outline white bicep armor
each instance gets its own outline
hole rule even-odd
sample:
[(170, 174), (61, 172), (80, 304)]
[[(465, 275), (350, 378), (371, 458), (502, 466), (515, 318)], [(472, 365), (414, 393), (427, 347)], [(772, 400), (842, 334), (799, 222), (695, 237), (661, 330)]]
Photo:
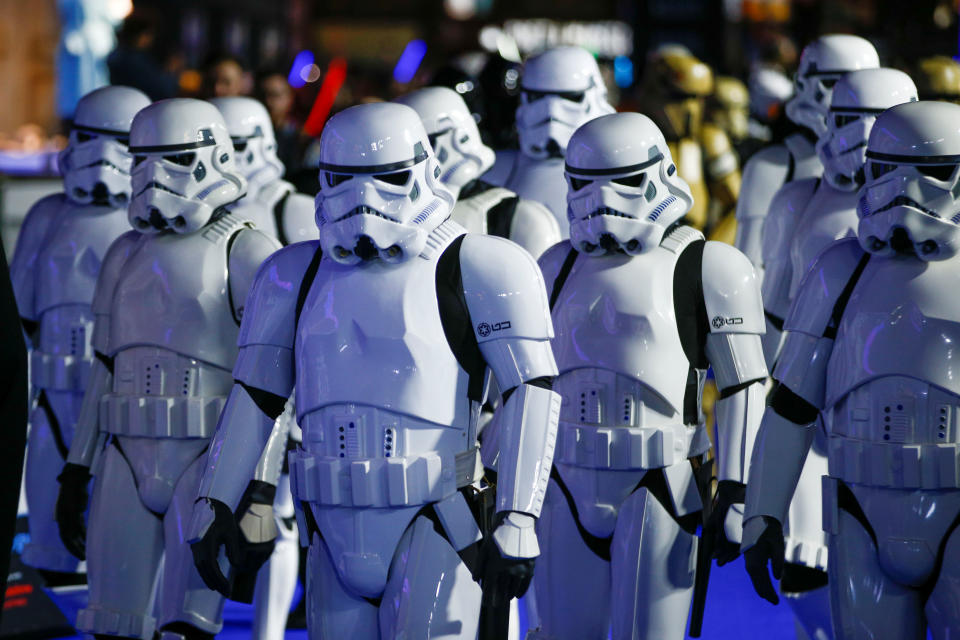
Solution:
[(31, 207), (21, 227), (15, 250), (9, 265), (10, 276), (20, 317), (27, 320), (38, 320), (38, 312), (35, 305), (36, 281), (34, 270), (46, 237), (55, 218), (62, 207), (68, 206), (68, 202), (64, 194), (53, 194), (41, 199)]
[(531, 256), (511, 242), (490, 236), (467, 236), (463, 242), (460, 257), (464, 295), (481, 353), (492, 370), (500, 389), (512, 391), (501, 410), (498, 435), (499, 455), (498, 465), (497, 511), (517, 511), (539, 517), (552, 463), (561, 398), (549, 388), (549, 381), (558, 373), (549, 342), (553, 335), (546, 293), (541, 274)]
[(749, 519), (761, 516), (773, 517), (783, 524), (808, 451), (812, 443), (818, 411), (823, 409), (827, 368), (833, 345), (835, 308), (863, 254), (855, 239), (835, 243), (823, 253), (803, 280), (785, 324), (785, 341), (773, 376), (778, 385), (773, 392), (770, 406), (765, 411), (751, 460), (745, 514), (743, 549), (755, 543), (760, 529), (758, 524), (750, 525)]
[[(280, 250), (262, 264), (247, 298), (247, 313), (242, 323), (238, 340), (240, 349), (233, 373), (236, 382), (222, 413), (212, 443), (198, 497), (216, 499), (235, 509), (248, 482), (253, 475), (293, 387), (294, 375), (293, 351), (296, 305), (300, 282), (317, 249), (317, 242), (296, 244)], [(190, 531), (196, 535), (202, 535), (202, 523), (193, 523), (198, 526)]]
[(704, 302), (710, 326), (705, 345), (707, 357), (713, 369), (720, 395), (716, 405), (717, 425), (718, 479), (745, 482), (750, 453), (764, 405), (764, 382), (767, 376), (760, 338), (765, 329), (757, 277), (748, 259), (736, 249), (719, 242), (707, 242), (703, 251), (702, 274)]
[(228, 264), (229, 272), (230, 299), (234, 314), (237, 318), (242, 318), (246, 299), (261, 264), (273, 253), (281, 247), (278, 241), (259, 231), (252, 229), (246, 229), (237, 233), (231, 245)]

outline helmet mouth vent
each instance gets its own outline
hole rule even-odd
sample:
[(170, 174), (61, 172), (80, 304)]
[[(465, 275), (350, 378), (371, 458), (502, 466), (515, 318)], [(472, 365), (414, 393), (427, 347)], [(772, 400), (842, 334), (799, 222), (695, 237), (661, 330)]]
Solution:
[(91, 194), (95, 202), (100, 203), (107, 203), (110, 195), (109, 191), (105, 183), (101, 182), (97, 182), (92, 190)]
[(158, 209), (151, 207), (149, 211), (149, 222), (152, 227), (159, 230), (166, 229), (168, 226), (167, 221)]
[(359, 205), (350, 210), (349, 212), (338, 219), (337, 222), (353, 217), (361, 215), (371, 215), (395, 222), (397, 222), (394, 218), (390, 217), (367, 205)]
[(635, 216), (625, 213), (609, 207), (602, 207), (595, 210), (586, 216), (583, 220), (588, 220), (592, 218), (603, 216), (610, 216), (631, 219), (636, 219)]
[(939, 219), (941, 217), (935, 212), (925, 207), (909, 197), (903, 195), (899, 195), (889, 203), (873, 212), (875, 215), (891, 209), (895, 207), (902, 206), (910, 207), (918, 210), (926, 214)]
[(896, 227), (890, 236), (889, 245), (896, 253), (910, 255), (916, 253), (914, 245), (906, 229), (902, 227)]
[(551, 157), (559, 158), (563, 157), (563, 153), (558, 142), (551, 138), (547, 143), (544, 150), (550, 158)]

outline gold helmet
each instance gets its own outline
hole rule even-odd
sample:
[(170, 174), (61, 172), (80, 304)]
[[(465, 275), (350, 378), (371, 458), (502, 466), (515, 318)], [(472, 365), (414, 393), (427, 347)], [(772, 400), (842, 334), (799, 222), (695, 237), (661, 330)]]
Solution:
[(933, 56), (919, 60), (913, 76), (917, 86), (920, 100), (936, 100), (956, 102), (960, 102), (960, 63), (947, 56)]
[(718, 76), (715, 80), (713, 93), (707, 101), (707, 120), (724, 130), (732, 140), (737, 141), (745, 139), (748, 134), (749, 104), (749, 93), (744, 83), (734, 77), (724, 76)]
[(702, 121), (705, 97), (712, 93), (714, 84), (713, 73), (711, 68), (682, 47), (664, 46), (657, 50), (651, 57), (649, 64), (651, 82), (648, 85), (651, 97), (659, 103), (659, 108), (653, 111), (662, 111), (663, 118), (655, 116), (668, 139), (672, 139), (697, 135)]

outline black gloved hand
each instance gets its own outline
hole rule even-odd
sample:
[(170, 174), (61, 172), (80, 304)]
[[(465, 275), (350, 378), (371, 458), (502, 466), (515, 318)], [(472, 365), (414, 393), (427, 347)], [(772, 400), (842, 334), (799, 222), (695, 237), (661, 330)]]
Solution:
[(532, 579), (536, 558), (514, 558), (503, 555), (492, 534), (509, 513), (502, 512), (497, 514), (491, 534), (486, 536), (481, 546), (479, 557), (473, 573), (473, 578), (481, 584), (485, 600), (496, 598), (505, 601), (522, 596), (527, 590)]
[(776, 519), (766, 516), (762, 516), (765, 528), (755, 544), (743, 552), (746, 568), (757, 594), (773, 604), (779, 604), (779, 598), (772, 584), (767, 567), (768, 560), (772, 567), (773, 576), (778, 580), (782, 577), (785, 553), (785, 544), (782, 526)]
[(740, 553), (740, 541), (732, 541), (727, 537), (725, 527), (726, 519), (731, 507), (736, 504), (744, 505), (746, 486), (738, 482), (725, 480), (718, 483), (717, 490), (709, 519), (707, 523), (707, 535), (713, 536), (714, 542), (714, 556), (719, 567), (736, 559)]
[(232, 566), (240, 555), (240, 533), (233, 513), (227, 505), (215, 499), (204, 498), (195, 505), (194, 509), (209, 508), (214, 511), (214, 519), (200, 540), (191, 544), (191, 548), (197, 570), (206, 585), (226, 597), (230, 596), (231, 582), (221, 571), (218, 559), (220, 548), (225, 547), (227, 556)]
[(55, 509), (55, 518), (58, 525), (60, 538), (68, 551), (80, 560), (85, 560), (85, 547), (86, 531), (85, 514), (89, 501), (88, 485), (91, 475), (88, 467), (67, 462), (64, 466), (62, 472), (57, 478), (60, 488)]
[(257, 573), (272, 555), (276, 543), (278, 532), (273, 506), (277, 487), (261, 481), (253, 480), (249, 484), (241, 500), (235, 515), (239, 531), (239, 542), (238, 555), (232, 562), (234, 570), (231, 575), (232, 583), (230, 599), (238, 602), (252, 603), (255, 589)]

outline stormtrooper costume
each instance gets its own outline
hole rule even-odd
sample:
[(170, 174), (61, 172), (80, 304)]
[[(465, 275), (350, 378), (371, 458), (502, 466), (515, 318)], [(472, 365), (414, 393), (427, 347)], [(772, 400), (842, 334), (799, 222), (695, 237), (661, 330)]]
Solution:
[(955, 341), (960, 338), (960, 307), (955, 297), (943, 293), (957, 288), (960, 207), (956, 198), (960, 158), (960, 106), (935, 102), (902, 103), (879, 115), (870, 133), (866, 154), (866, 184), (860, 191), (858, 238), (841, 240), (822, 253), (802, 282), (787, 320), (784, 345), (773, 376), (778, 383), (763, 419), (750, 470), (743, 543), (746, 565), (759, 595), (776, 602), (766, 567), (770, 560), (777, 575), (785, 558), (782, 525), (820, 414), (828, 428), (829, 476), (824, 479), (823, 525), (829, 539), (831, 612), (835, 637), (847, 639), (925, 638), (928, 625), (934, 638), (950, 638), (960, 625), (956, 601), (960, 547), (960, 463), (956, 416), (960, 393), (952, 368)]
[[(236, 341), (247, 293), (257, 268), (278, 244), (223, 208), (244, 194), (247, 184), (236, 168), (232, 144), (221, 114), (209, 103), (184, 98), (157, 102), (139, 112), (132, 122), (129, 151), (134, 155), (129, 220), (135, 230), (117, 238), (104, 259), (93, 300), (95, 358), (68, 459), (62, 474), (56, 514), (62, 537), (70, 550), (87, 557), (90, 589), (89, 605), (78, 614), (77, 629), (98, 637), (153, 638), (156, 632), (163, 640), (208, 639), (221, 629), (222, 597), (203, 586), (184, 538), (210, 440), (232, 382), (231, 370), (237, 355)], [(85, 537), (83, 514), (91, 472), (96, 476)], [(162, 561), (162, 581), (155, 585)]]
[(294, 185), (281, 179), (286, 169), (277, 155), (277, 144), (271, 120), (264, 105), (253, 98), (233, 96), (210, 99), (224, 117), (235, 149), (235, 160), (238, 171), (246, 178), (248, 186), (247, 195), (231, 205), (230, 209), (255, 223), (257, 229), (276, 238), (284, 245), (317, 238), (313, 200), (309, 195), (296, 192)]
[[(740, 192), (736, 210), (737, 228), (735, 246), (745, 253), (759, 270), (759, 276), (763, 278), (761, 254), (764, 234), (763, 226), (774, 196), (779, 188), (790, 181), (819, 176), (823, 169), (815, 149), (816, 140), (826, 129), (825, 119), (833, 87), (839, 78), (848, 71), (879, 67), (879, 59), (872, 44), (859, 36), (833, 34), (822, 36), (809, 44), (803, 50), (795, 80), (795, 95), (786, 105), (787, 118), (800, 127), (800, 131), (789, 135), (782, 143), (767, 147), (754, 154), (744, 167)], [(765, 341), (779, 341), (781, 319), (775, 319), (773, 326), (768, 323)]]
[[(766, 222), (764, 254), (766, 273), (762, 288), (766, 316), (785, 317), (798, 290), (800, 282), (821, 252), (834, 241), (856, 236), (858, 192), (864, 181), (864, 168), (867, 138), (878, 114), (892, 106), (917, 99), (917, 90), (909, 76), (898, 70), (882, 68), (853, 71), (843, 76), (835, 85), (826, 121), (827, 127), (817, 144), (818, 155), (824, 167), (823, 177), (796, 180), (784, 186), (777, 195)], [(826, 433), (819, 424), (813, 446), (808, 456), (785, 524), (787, 573), (779, 588), (797, 613), (798, 621), (809, 638), (828, 638), (830, 633), (828, 593), (826, 589), (827, 541), (822, 529), (822, 506), (821, 477), (827, 473)], [(767, 354), (768, 364), (776, 360), (776, 354)]]
[(508, 189), (495, 186), (486, 181), (484, 175), (494, 164), (495, 152), (483, 144), (476, 123), (460, 95), (454, 91), (443, 87), (427, 87), (398, 98), (394, 101), (412, 107), (421, 118), (442, 171), (440, 180), (454, 195), (457, 200), (450, 217), (469, 232), (493, 235), (510, 239), (524, 248), (535, 258), (561, 240), (559, 227), (554, 217), (546, 207), (538, 202), (520, 197)]
[[(308, 627), (311, 638), (475, 638), (481, 609), (481, 580), (484, 592), (507, 600), (524, 593), (538, 548), (535, 530), (551, 465), (560, 399), (550, 388), (556, 368), (549, 344), (552, 332), (542, 276), (528, 253), (503, 238), (468, 234), (448, 217), (454, 198), (439, 180), (442, 172), (417, 113), (405, 105), (382, 103), (351, 107), (330, 118), (320, 138), (321, 191), (316, 200), (320, 241), (287, 246), (264, 263), (254, 284), (240, 336), (234, 388), (220, 419), (190, 529), (198, 568), (211, 586), (226, 587), (217, 558), (224, 545), (230, 558), (237, 525), (232, 512), (286, 398), (296, 383), (297, 420), (303, 431), (302, 445), (289, 456), (303, 544), (308, 544)], [(485, 537), (473, 512), (482, 471), (477, 443), (477, 424), (487, 366), (504, 391), (494, 500)]]
[(762, 412), (765, 370), (760, 343), (763, 321), (758, 281), (748, 260), (729, 244), (706, 242), (698, 231), (679, 223), (693, 200), (685, 182), (679, 178), (664, 137), (649, 118), (634, 112), (603, 116), (579, 128), (569, 143), (566, 168), (571, 239), (551, 249), (540, 260), (551, 299), (556, 336), (552, 343), (560, 373), (553, 386), (563, 399), (554, 468), (540, 521), (542, 555), (534, 577), (542, 626), (529, 638), (606, 638), (612, 623), (612, 638), (683, 638), (693, 590), (698, 539), (695, 534), (703, 506), (700, 490), (709, 486), (710, 468), (701, 457), (711, 448), (700, 409), (700, 394), (708, 366), (713, 367), (721, 394), (716, 406), (719, 490), (714, 516), (720, 560), (736, 558), (749, 444)]
[[(314, 220), (314, 202), (310, 196), (296, 192), (293, 185), (281, 179), (285, 169), (277, 154), (277, 145), (272, 123), (264, 106), (259, 101), (246, 97), (223, 97), (210, 100), (223, 115), (235, 149), (237, 167), (247, 180), (248, 194), (229, 207), (235, 214), (254, 221), (258, 229), (274, 237), (284, 245), (317, 238), (317, 227)], [(270, 483), (270, 479), (279, 473), (274, 510), (278, 535), (271, 558), (258, 572), (253, 596), (254, 614), (252, 629), (254, 636), (260, 640), (282, 640), (297, 581), (299, 564), (298, 535), (288, 473), (283, 468), (281, 454), (278, 460), (263, 459), (254, 477), (255, 481)], [(285, 413), (278, 419), (286, 423), (276, 425), (280, 431), (272, 438), (281, 438), (281, 433), (300, 432), (293, 424), (293, 411)], [(275, 445), (283, 453), (288, 444), (277, 441)]]
[(132, 159), (128, 151), (130, 125), (136, 113), (151, 102), (141, 91), (117, 85), (93, 91), (79, 100), (67, 148), (60, 154), (59, 163), (64, 179), (64, 192), (43, 198), (31, 208), (22, 226), (10, 270), (19, 311), (31, 349), (31, 382), (38, 406), (32, 411), (26, 466), (26, 495), (28, 500), (30, 541), (23, 549), (22, 560), (44, 572), (50, 585), (57, 584), (58, 574), (76, 572), (80, 563), (62, 544), (53, 516), (59, 486), (54, 480), (67, 455), (93, 358), (91, 343), (93, 320), (91, 306), (97, 275), (110, 243), (130, 228), (125, 211), (130, 198), (130, 175)]
[(567, 185), (563, 175), (564, 157), (568, 142), (575, 130), (584, 123), (602, 115), (613, 113), (615, 109), (606, 102), (607, 91), (594, 57), (584, 49), (574, 46), (564, 46), (547, 50), (526, 60), (521, 74), (521, 102), (516, 111), (516, 121), (520, 150), (499, 152), (495, 166), (488, 176), (490, 182), (511, 190), (521, 197), (543, 203), (555, 217), (564, 238), (569, 236), (566, 202)]

